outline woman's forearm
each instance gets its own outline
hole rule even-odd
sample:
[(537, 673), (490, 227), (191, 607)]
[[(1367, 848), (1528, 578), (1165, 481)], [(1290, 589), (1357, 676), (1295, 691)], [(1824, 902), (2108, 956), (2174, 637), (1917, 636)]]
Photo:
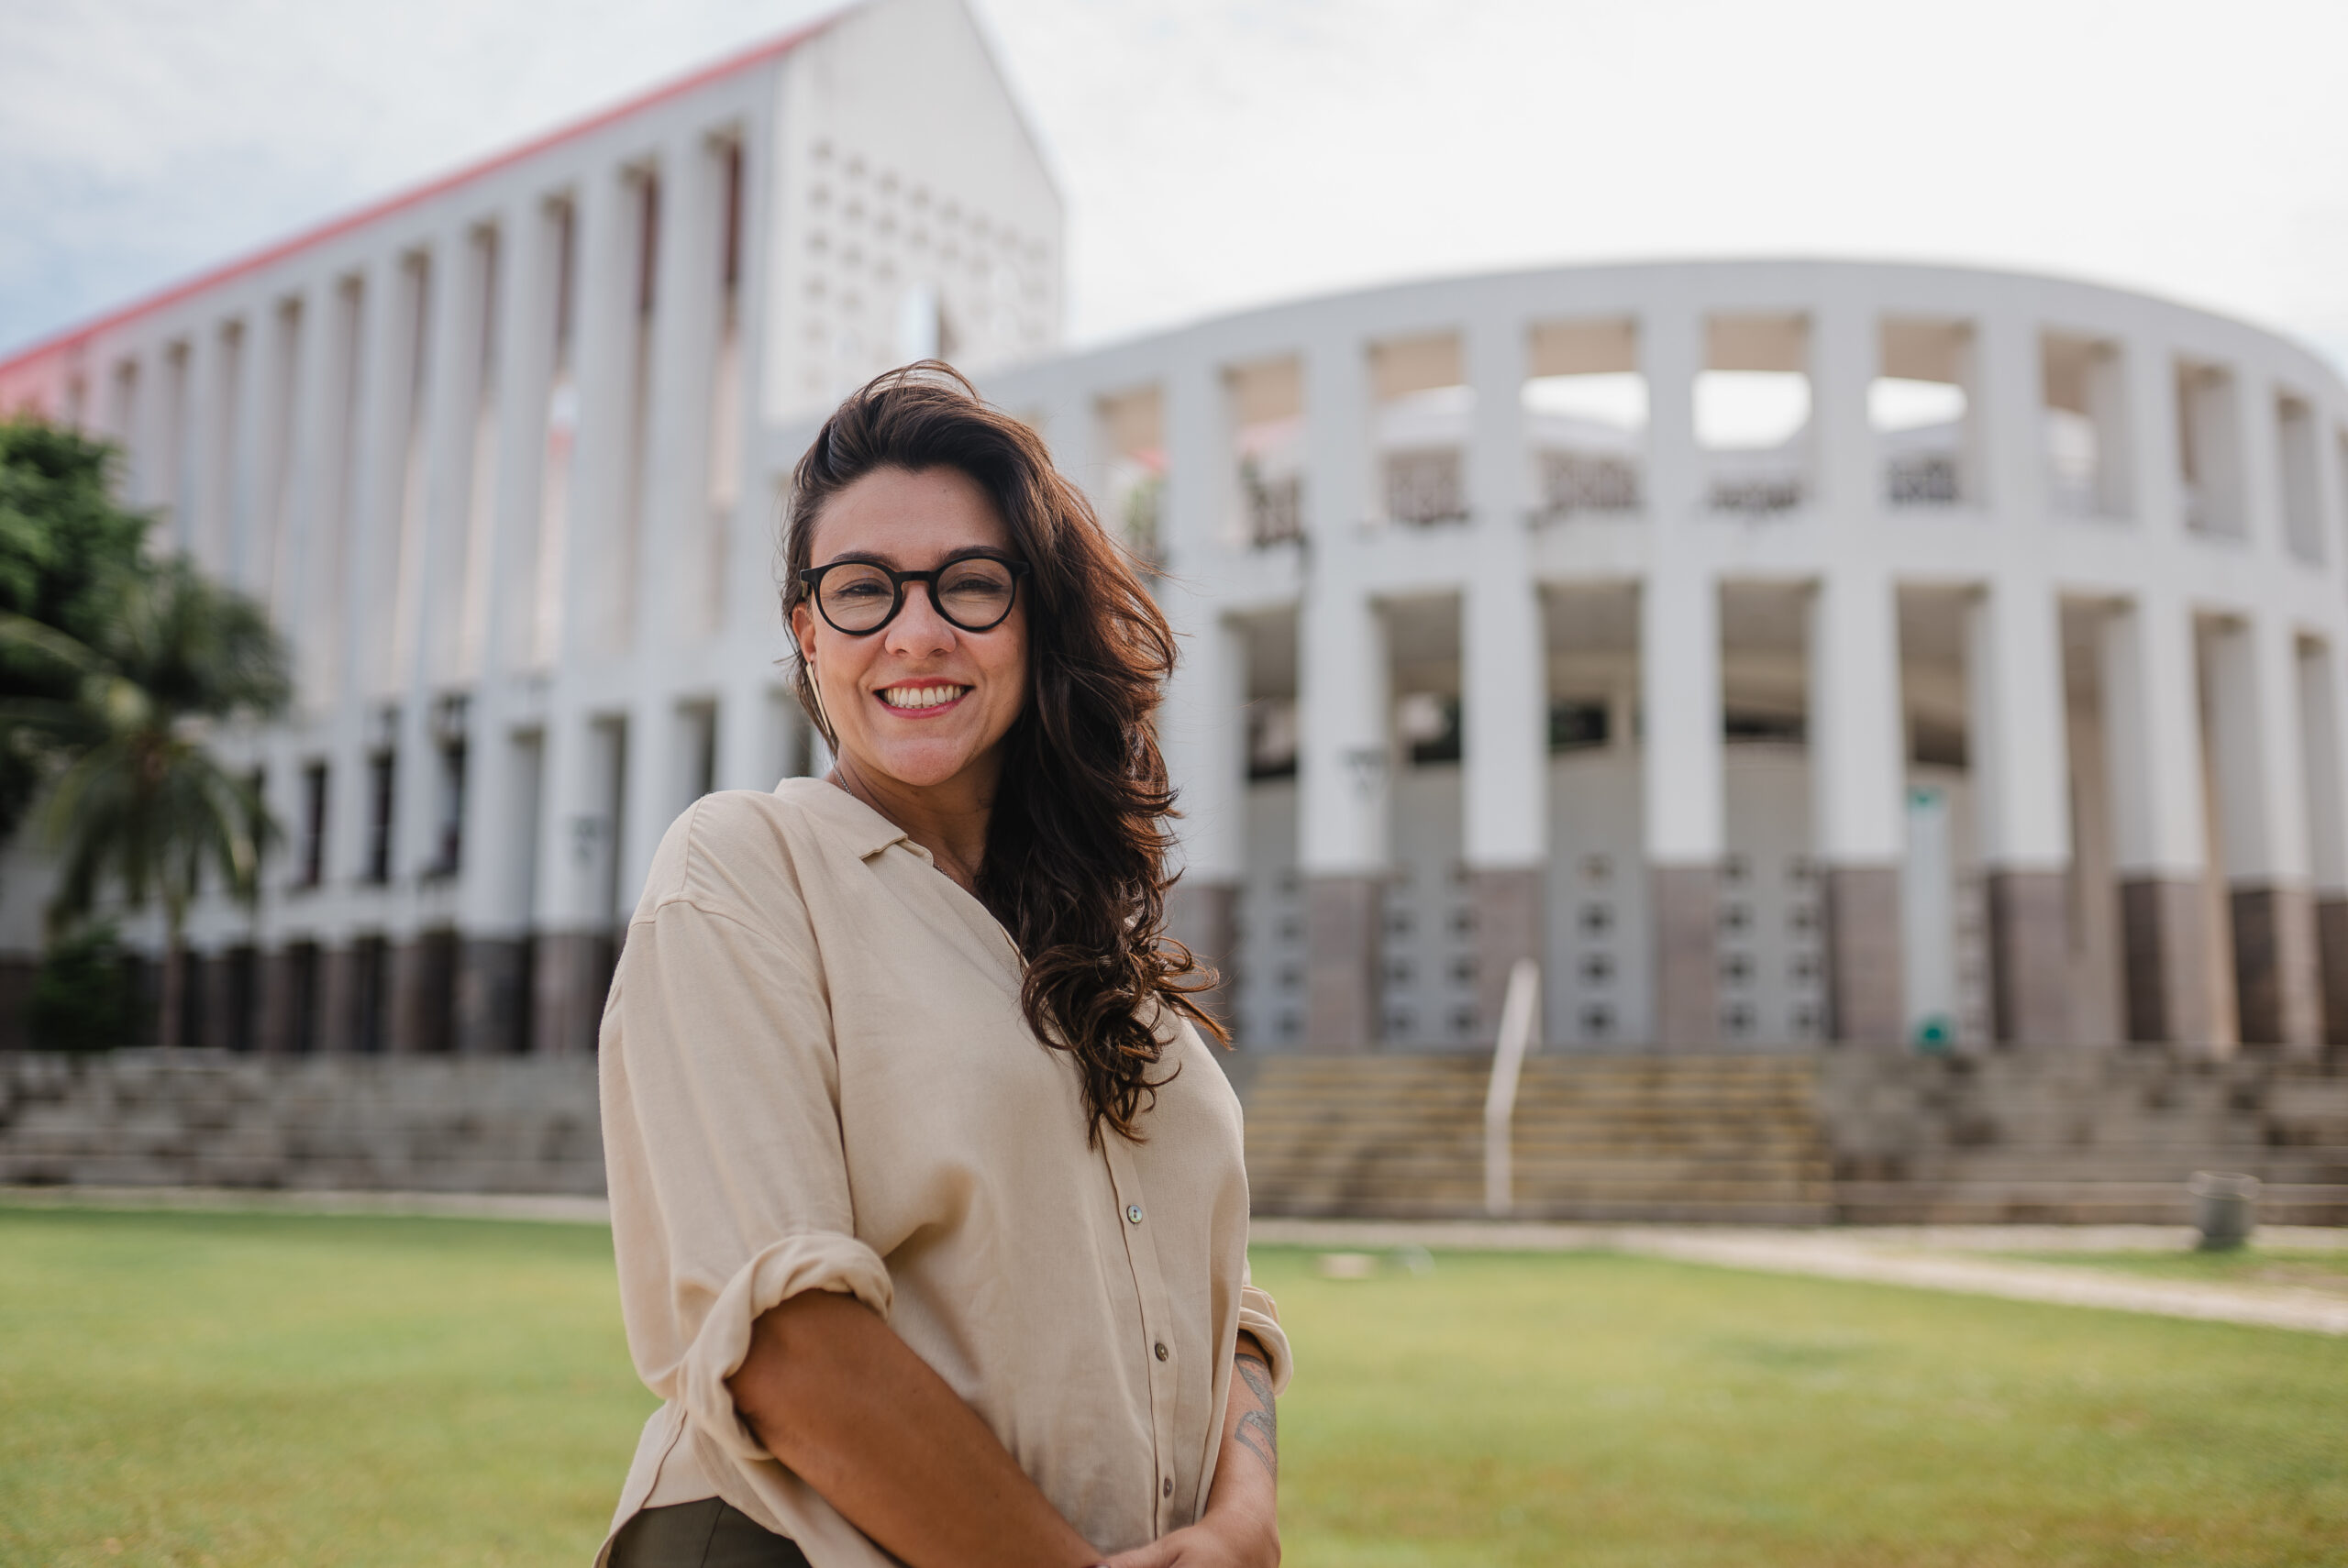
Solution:
[(975, 1412), (872, 1311), (850, 1296), (813, 1290), (783, 1302), (757, 1320), (748, 1358), (728, 1383), (737, 1408), (765, 1448), (867, 1535), (914, 1568), (1082, 1568), (1101, 1556), (1061, 1518)]
[(1278, 1451), (1277, 1413), (1272, 1392), (1272, 1371), (1269, 1357), (1252, 1335), (1242, 1333), (1237, 1340), (1232, 1380), (1216, 1469), (1207, 1505), (1207, 1518), (1221, 1532), (1237, 1535), (1269, 1555), (1259, 1561), (1279, 1562), (1277, 1500)]

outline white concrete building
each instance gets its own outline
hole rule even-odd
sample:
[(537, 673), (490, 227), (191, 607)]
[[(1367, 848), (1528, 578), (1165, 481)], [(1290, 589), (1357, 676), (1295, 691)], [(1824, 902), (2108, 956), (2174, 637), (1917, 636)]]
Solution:
[(1256, 311), (990, 378), (990, 393), (1046, 428), (1060, 458), (1162, 564), (1161, 596), (1190, 642), (1165, 731), (1187, 809), (1183, 930), (1232, 969), (1239, 1035), (1255, 1047), (1484, 1044), (1512, 960), (1540, 958), (1552, 1044), (1774, 1047), (1832, 1038), (1949, 1045), (2136, 1040), (2312, 1053), (2348, 1035), (2348, 860), (2340, 708), (2348, 637), (2348, 387), (2312, 354), (2265, 332), (2163, 301), (2051, 279), (1942, 268), (1794, 261), (1578, 268), (1411, 284)]
[[(0, 407), (37, 406), (122, 443), (129, 500), (158, 512), (161, 540), (264, 601), (296, 646), (300, 696), (289, 724), (223, 743), (256, 767), (290, 841), (271, 867), (259, 918), (216, 899), (195, 919), (194, 1039), (277, 1049), (591, 1050), (615, 932), (667, 821), (702, 789), (758, 785), (807, 764), (803, 725), (782, 692), (772, 532), (783, 455), (773, 436), (892, 363), (941, 350), (979, 369), (1053, 348), (1060, 317), (1063, 207), (1029, 127), (959, 0), (874, 0), (540, 140), (288, 241), (0, 363)], [(21, 955), (39, 948), (39, 878), (1, 878), (0, 944)]]
[[(283, 728), (236, 738), (291, 831), (257, 917), (218, 900), (201, 911), (197, 1038), (263, 1049), (589, 1050), (615, 933), (662, 827), (696, 793), (821, 766), (782, 688), (772, 562), (780, 486), (831, 400), (883, 366), (941, 350), (1038, 428), (1144, 556), (1187, 648), (1163, 729), (1186, 809), (1179, 931), (1227, 969), (1227, 1010), (1249, 1049), (1485, 1045), (1511, 962), (1539, 958), (1552, 1047), (1779, 1048), (1828, 1039), (1957, 1045), (2140, 1040), (2309, 1053), (2348, 1037), (2348, 841), (2341, 707), (2348, 635), (2348, 386), (2299, 347), (2243, 325), (2138, 295), (2056, 280), (1943, 268), (1795, 261), (1575, 268), (1390, 287), (1253, 312), (1058, 358), (1061, 206), (1029, 132), (957, 0), (875, 0), (829, 23), (0, 363), (0, 407), (33, 403), (124, 442), (131, 499), (159, 509), (168, 538), (267, 601), (298, 646), (301, 706)], [(0, 943), (36, 945), (38, 884), (0, 880)]]

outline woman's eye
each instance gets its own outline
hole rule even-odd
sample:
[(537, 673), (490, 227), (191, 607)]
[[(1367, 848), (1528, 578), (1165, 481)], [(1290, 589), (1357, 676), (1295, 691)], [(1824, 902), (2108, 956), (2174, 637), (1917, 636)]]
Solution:
[(887, 589), (882, 583), (869, 580), (858, 580), (837, 584), (833, 588), (832, 596), (836, 599), (866, 598), (886, 596)]

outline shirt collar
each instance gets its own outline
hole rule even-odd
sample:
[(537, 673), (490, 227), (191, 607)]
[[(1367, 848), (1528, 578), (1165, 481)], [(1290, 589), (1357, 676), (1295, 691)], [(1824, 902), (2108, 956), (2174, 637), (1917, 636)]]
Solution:
[(927, 859), (926, 852), (913, 844), (904, 831), (852, 794), (824, 778), (800, 777), (783, 778), (772, 793), (790, 800), (845, 842), (860, 859), (868, 859), (892, 845), (903, 843)]

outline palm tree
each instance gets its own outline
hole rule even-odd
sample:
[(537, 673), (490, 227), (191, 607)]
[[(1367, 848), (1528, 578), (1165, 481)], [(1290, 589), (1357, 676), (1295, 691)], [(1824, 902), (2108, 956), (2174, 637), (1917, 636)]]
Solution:
[(87, 915), (110, 884), (133, 910), (160, 899), (167, 926), (160, 1036), (164, 1046), (178, 1045), (185, 973), (184, 919), (207, 870), (248, 902), (257, 896), (259, 856), (277, 832), (253, 783), (225, 769), (205, 743), (217, 723), (239, 715), (268, 719), (283, 712), (292, 694), (284, 645), (252, 600), (210, 582), (183, 558), (172, 558), (124, 577), (104, 629), (90, 642), (22, 616), (0, 614), (0, 643), (72, 671), (77, 679), (72, 698), (0, 701), (0, 723), (15, 744), (46, 754), (55, 776), (37, 820), (61, 867), (49, 914), (54, 931)]

